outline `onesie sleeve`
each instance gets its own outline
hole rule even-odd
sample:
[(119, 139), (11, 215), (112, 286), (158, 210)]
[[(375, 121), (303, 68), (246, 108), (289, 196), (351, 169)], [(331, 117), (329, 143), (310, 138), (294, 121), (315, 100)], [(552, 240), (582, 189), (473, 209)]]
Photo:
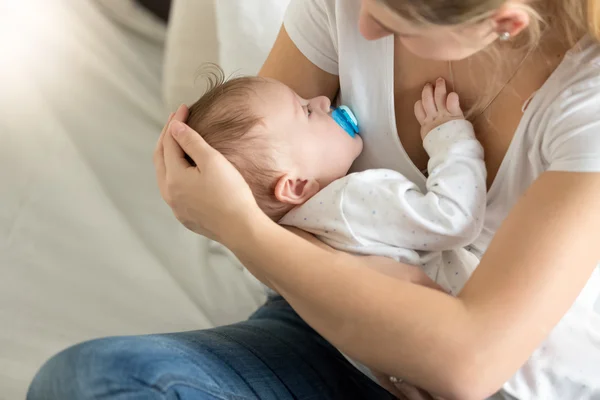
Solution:
[(482, 147), (475, 137), (471, 125), (465, 121), (456, 121), (457, 124), (445, 125), (427, 135), (425, 146), (431, 157), (429, 165), (430, 174), (426, 184), (427, 190), (424, 194), (416, 184), (397, 172), (388, 170), (371, 170), (355, 174), (348, 181), (343, 193), (343, 217), (356, 237), (364, 245), (383, 244), (422, 251), (444, 251), (466, 246), (474, 241), (479, 235), (483, 226), (486, 201), (486, 174)]
[(337, 33), (335, 16), (335, 0), (291, 0), (284, 18), (284, 26), (289, 36), (299, 50), (314, 64), (321, 69), (331, 74), (338, 75)]

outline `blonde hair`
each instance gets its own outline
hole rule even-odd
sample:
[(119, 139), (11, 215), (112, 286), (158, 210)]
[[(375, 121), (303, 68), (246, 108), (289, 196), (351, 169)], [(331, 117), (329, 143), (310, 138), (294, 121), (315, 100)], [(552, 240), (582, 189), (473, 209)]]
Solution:
[(211, 64), (203, 67), (202, 75), (208, 84), (207, 90), (189, 109), (187, 124), (201, 135), (207, 143), (226, 157), (238, 170), (249, 185), (260, 208), (275, 221), (279, 220), (291, 207), (278, 201), (275, 196), (275, 186), (282, 173), (275, 168), (276, 163), (273, 157), (273, 144), (260, 135), (255, 128), (262, 123), (262, 118), (254, 112), (251, 106), (251, 98), (257, 85), (266, 82), (260, 77), (240, 77), (227, 80), (221, 67)]
[(587, 0), (587, 18), (588, 32), (595, 40), (600, 42), (600, 3), (596, 0)]
[[(544, 25), (556, 27), (559, 34), (566, 39), (569, 45), (574, 46), (578, 39), (586, 33), (600, 43), (600, 0), (540, 0), (524, 2), (523, 7), (528, 10), (532, 17), (527, 33), (529, 38), (528, 43), (533, 46), (539, 41)], [(507, 0), (379, 0), (405, 18), (416, 22), (440, 25), (458, 25), (476, 22), (492, 14), (504, 4)]]
[[(516, 51), (523, 51), (524, 57), (537, 46), (546, 27), (553, 27), (558, 37), (564, 38), (566, 46), (571, 47), (575, 46), (579, 39), (587, 33), (595, 40), (600, 42), (600, 0), (523, 0), (516, 4), (530, 14), (530, 22), (528, 28), (523, 34), (511, 41), (512, 48)], [(475, 24), (491, 16), (508, 1), (506, 0), (378, 0), (404, 18), (419, 24), (440, 25), (462, 25)], [(489, 87), (494, 87), (501, 79), (497, 78), (502, 71), (504, 62), (499, 56), (499, 47), (491, 46), (486, 49), (489, 64), (494, 66), (496, 71), (489, 80)], [(490, 100), (489, 96), (480, 96), (475, 99), (469, 99), (470, 103), (465, 111), (466, 117), (473, 121), (485, 112)]]

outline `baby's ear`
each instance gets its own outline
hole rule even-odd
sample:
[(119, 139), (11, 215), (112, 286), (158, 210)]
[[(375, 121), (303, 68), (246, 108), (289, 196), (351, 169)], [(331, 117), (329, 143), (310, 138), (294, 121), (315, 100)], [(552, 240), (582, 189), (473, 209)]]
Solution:
[(288, 174), (280, 178), (275, 187), (275, 197), (282, 203), (296, 205), (300, 205), (304, 203), (317, 193), (319, 190), (319, 185), (317, 181), (313, 179), (304, 179), (295, 177)]

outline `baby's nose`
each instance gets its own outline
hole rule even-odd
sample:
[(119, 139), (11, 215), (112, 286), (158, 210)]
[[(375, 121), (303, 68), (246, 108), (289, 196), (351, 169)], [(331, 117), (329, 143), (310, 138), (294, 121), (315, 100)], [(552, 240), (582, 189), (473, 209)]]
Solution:
[(324, 96), (320, 96), (318, 97), (313, 99), (313, 108), (317, 108), (321, 110), (326, 113), (329, 113), (330, 111), (331, 106), (331, 102), (328, 97)]

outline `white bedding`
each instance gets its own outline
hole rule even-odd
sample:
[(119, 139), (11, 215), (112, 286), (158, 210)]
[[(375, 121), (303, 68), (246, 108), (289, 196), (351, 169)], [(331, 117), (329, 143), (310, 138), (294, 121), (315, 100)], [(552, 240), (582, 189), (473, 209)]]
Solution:
[[(163, 66), (165, 28), (124, 0), (100, 0), (102, 7), (90, 0), (0, 0), (0, 237), (0, 399), (23, 399), (27, 384), (41, 363), (55, 352), (78, 341), (101, 336), (198, 329), (239, 320), (253, 311), (263, 300), (262, 290), (239, 266), (224, 249), (183, 229), (175, 220), (157, 191), (151, 159), (152, 149), (169, 110), (182, 101), (192, 101), (199, 93), (193, 82), (194, 73), (202, 62), (223, 60), (226, 68), (255, 72), (273, 40), (287, 1), (269, 0), (277, 6), (261, 8), (259, 13), (244, 13), (250, 3), (265, 5), (266, 0), (219, 0), (218, 12), (211, 1), (176, 0)], [(237, 17), (254, 52), (234, 54), (233, 19)], [(256, 26), (256, 36), (247, 34)]]

